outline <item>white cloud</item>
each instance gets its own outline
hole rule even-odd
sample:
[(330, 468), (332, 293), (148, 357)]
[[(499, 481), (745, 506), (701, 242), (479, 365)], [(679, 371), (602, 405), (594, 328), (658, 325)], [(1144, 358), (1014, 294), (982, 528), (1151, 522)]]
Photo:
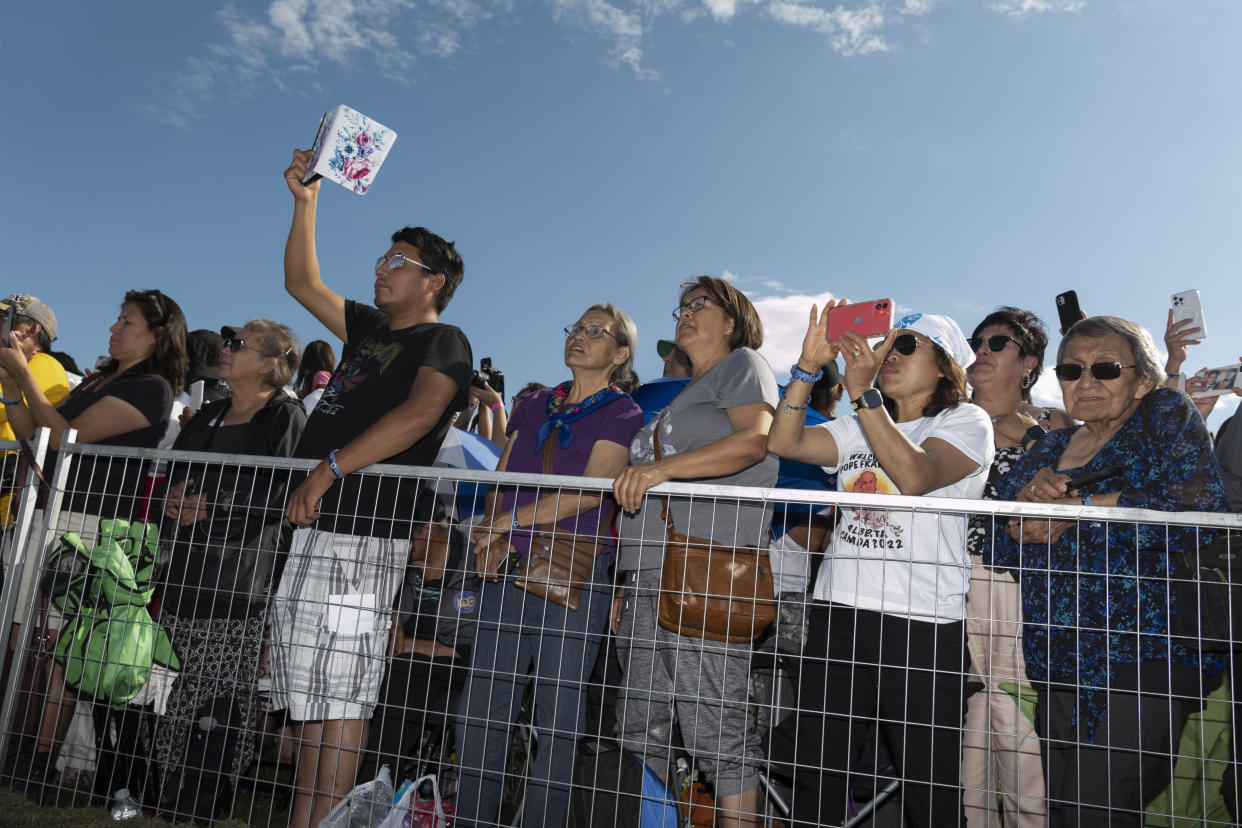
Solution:
[(828, 300), (836, 298), (830, 291), (814, 295), (794, 295), (763, 297), (750, 297), (763, 324), (764, 332), (764, 343), (759, 352), (769, 363), (779, 378), (800, 355), (803, 340), (806, 333), (809, 313), (812, 303), (821, 309)]
[[(1215, 433), (1228, 418), (1235, 415), (1239, 410), (1242, 398), (1234, 395), (1226, 395), (1221, 397), (1207, 421), (1210, 429)], [(1231, 425), (1231, 429), (1235, 426)]]
[(882, 35), (880, 30), (885, 26), (884, 3), (880, 0), (874, 0), (857, 9), (847, 9), (840, 5), (830, 11), (808, 3), (779, 0), (768, 5), (768, 12), (776, 21), (795, 26), (808, 27), (826, 36), (833, 49), (847, 56), (868, 54), (888, 51), (891, 47)]
[(349, 71), (369, 70), (408, 84), (415, 61), (413, 43), (420, 54), (442, 58), (454, 54), (461, 46), (462, 31), (488, 15), (487, 11), (470, 0), (433, 0), (427, 8), (415, 7), (413, 0), (272, 0), (262, 18), (229, 3), (216, 14), (222, 37), (205, 45), (205, 56), (188, 56), (173, 74), (165, 103), (142, 107), (155, 117), (175, 126), (186, 127), (200, 116), (205, 103), (216, 97), (246, 98), (263, 82), (284, 89), (284, 79), (293, 73), (316, 72), (321, 63), (332, 63)]
[[(270, 0), (262, 12), (249, 11), (233, 0), (216, 13), (221, 33), (170, 73), (165, 100), (141, 107), (159, 120), (184, 128), (201, 116), (206, 104), (214, 98), (245, 98), (265, 83), (285, 90), (288, 77), (308, 73), (314, 77), (326, 63), (339, 73), (377, 74), (402, 83), (412, 83), (420, 60), (449, 59), (476, 42), (483, 23), (529, 11), (512, 0)], [(648, 59), (646, 44), (656, 24), (725, 25), (748, 14), (764, 16), (775, 23), (821, 35), (831, 49), (846, 57), (885, 53), (896, 47), (893, 38), (904, 22), (927, 16), (942, 0), (545, 0), (553, 19), (568, 35), (602, 43), (602, 59), (609, 65), (628, 68), (638, 80), (657, 80), (659, 75)], [(990, 8), (1016, 19), (1040, 12), (1078, 11), (1086, 0), (985, 0)]]
[(1044, 366), (1040, 376), (1035, 385), (1031, 390), (1032, 401), (1036, 406), (1063, 408), (1064, 402), (1060, 386), (1055, 376), (1052, 364)]
[(640, 12), (627, 12), (603, 0), (551, 0), (556, 20), (573, 23), (609, 40), (611, 44), (609, 53), (611, 62), (629, 66), (638, 78), (652, 80), (657, 79), (657, 74), (643, 65), (644, 52), (640, 44), (645, 31)]
[(1022, 19), (1033, 14), (1064, 12), (1077, 12), (1086, 6), (1086, 0), (994, 0), (986, 4), (988, 8), (1015, 19)]
[(737, 13), (740, 6), (758, 5), (761, 0), (703, 0), (703, 4), (708, 10), (713, 19), (720, 21), (730, 21)]

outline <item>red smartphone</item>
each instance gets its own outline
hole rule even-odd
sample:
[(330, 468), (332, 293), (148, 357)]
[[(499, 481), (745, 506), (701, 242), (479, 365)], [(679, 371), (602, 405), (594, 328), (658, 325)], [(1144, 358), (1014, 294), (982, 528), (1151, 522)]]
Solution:
[(892, 313), (893, 305), (891, 299), (885, 298), (871, 301), (837, 306), (831, 309), (828, 314), (826, 338), (830, 340), (840, 338), (850, 331), (864, 337), (885, 336), (892, 327)]

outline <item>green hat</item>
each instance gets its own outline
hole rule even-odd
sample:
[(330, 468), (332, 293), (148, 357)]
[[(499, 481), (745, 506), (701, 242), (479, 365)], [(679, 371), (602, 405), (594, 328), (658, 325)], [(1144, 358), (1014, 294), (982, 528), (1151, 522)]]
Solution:
[(11, 294), (0, 301), (0, 310), (6, 310), (12, 306), (18, 315), (24, 315), (38, 323), (47, 334), (49, 341), (54, 341), (57, 337), (57, 325), (56, 318), (51, 308), (34, 296), (23, 294)]
[(665, 359), (673, 352), (676, 347), (676, 345), (674, 341), (666, 339), (661, 339), (657, 341), (657, 352), (661, 359)]

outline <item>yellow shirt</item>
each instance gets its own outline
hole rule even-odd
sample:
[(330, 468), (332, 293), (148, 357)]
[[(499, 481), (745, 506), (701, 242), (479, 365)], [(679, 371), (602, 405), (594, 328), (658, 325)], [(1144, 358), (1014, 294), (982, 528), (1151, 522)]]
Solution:
[[(35, 354), (28, 363), (29, 367), (37, 385), (43, 392), (48, 401), (53, 405), (58, 404), (69, 392), (68, 382), (65, 370), (55, 358), (41, 352)], [(15, 440), (15, 434), (8, 420), (7, 407), (0, 405), (0, 440)]]

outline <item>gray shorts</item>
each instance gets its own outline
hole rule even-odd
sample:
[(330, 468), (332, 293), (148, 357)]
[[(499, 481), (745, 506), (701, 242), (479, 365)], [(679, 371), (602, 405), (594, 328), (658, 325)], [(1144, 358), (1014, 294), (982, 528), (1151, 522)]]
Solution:
[(761, 756), (759, 735), (747, 706), (751, 643), (730, 644), (682, 636), (658, 625), (659, 568), (627, 573), (623, 583), (626, 590), (616, 643), (624, 675), (618, 702), (618, 733), (622, 744), (662, 774), (668, 766), (674, 711), (684, 746), (715, 786), (717, 796), (740, 794), (756, 787)]
[(297, 721), (369, 719), (374, 711), (385, 669), (385, 658), (393, 606), (409, 555), (410, 541), (335, 534), (306, 527), (294, 531), (291, 550), (270, 611), (271, 637), (272, 709), (288, 709), (290, 718)]

